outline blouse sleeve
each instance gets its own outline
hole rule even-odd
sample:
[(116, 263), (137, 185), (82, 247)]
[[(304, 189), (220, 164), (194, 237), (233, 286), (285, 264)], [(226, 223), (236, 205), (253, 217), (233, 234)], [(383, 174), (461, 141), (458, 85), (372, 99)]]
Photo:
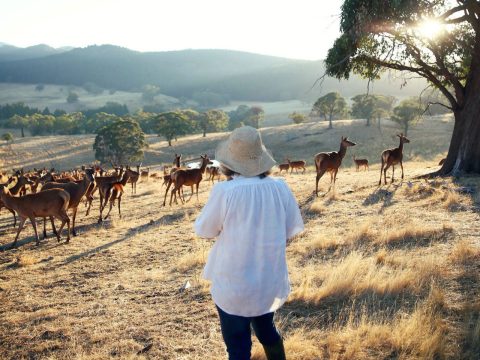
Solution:
[(200, 214), (195, 221), (194, 228), (197, 235), (203, 238), (213, 238), (219, 235), (222, 229), (225, 216), (226, 206), (226, 200), (224, 192), (218, 186), (214, 186), (210, 194), (207, 202), (203, 208)]
[(286, 215), (286, 228), (287, 240), (304, 230), (304, 225), (303, 221), (297, 201), (289, 187), (285, 184), (287, 196)]

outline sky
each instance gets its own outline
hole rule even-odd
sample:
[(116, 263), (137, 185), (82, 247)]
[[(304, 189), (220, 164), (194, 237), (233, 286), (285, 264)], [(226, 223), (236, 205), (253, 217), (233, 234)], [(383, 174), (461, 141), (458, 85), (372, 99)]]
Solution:
[(339, 34), (339, 20), (341, 0), (278, 0), (274, 1), (266, 0), (105, 0), (0, 0), (1, 7), (0, 20), (0, 42), (22, 47), (40, 44), (46, 44), (56, 48), (65, 46), (82, 47), (90, 45), (112, 44), (140, 51), (164, 51), (188, 49), (229, 49), (299, 59), (315, 60), (323, 59)]

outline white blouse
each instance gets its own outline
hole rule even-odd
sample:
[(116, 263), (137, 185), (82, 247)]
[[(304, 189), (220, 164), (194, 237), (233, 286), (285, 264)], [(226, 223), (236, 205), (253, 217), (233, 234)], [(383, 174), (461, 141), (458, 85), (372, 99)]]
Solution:
[(286, 259), (286, 240), (303, 230), (304, 226), (296, 199), (286, 184), (282, 179), (268, 177), (264, 178), (236, 176), (233, 180), (218, 183), (213, 187), (208, 200), (195, 222), (195, 230), (198, 236), (205, 238), (218, 238), (211, 250), (203, 274), (204, 278), (211, 281), (211, 292), (213, 300), (221, 309), (230, 314), (248, 317), (258, 316), (277, 310), (287, 299), (290, 289)]

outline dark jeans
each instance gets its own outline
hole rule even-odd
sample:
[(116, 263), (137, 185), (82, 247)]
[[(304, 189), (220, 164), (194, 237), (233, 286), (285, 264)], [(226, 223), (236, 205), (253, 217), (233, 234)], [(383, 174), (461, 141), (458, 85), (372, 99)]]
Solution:
[(250, 360), (252, 343), (251, 338), (251, 326), (252, 326), (259, 341), (263, 345), (269, 346), (277, 343), (281, 337), (275, 326), (273, 319), (274, 313), (268, 313), (260, 316), (252, 317), (245, 317), (229, 314), (225, 312), (217, 306), (220, 319), (221, 329), (224, 341), (227, 347), (227, 351), (229, 355), (229, 360)]

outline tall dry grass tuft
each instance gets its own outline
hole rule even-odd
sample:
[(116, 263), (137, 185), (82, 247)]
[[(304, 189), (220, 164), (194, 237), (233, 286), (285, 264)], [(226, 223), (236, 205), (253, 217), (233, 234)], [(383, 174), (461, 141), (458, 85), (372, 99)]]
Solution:
[(479, 258), (480, 254), (480, 248), (472, 244), (465, 240), (460, 240), (455, 244), (450, 253), (449, 256), (450, 261), (455, 264), (465, 264), (475, 259)]
[(24, 267), (33, 265), (38, 263), (39, 261), (37, 258), (30, 254), (21, 254), (16, 257), (14, 265), (16, 267)]

